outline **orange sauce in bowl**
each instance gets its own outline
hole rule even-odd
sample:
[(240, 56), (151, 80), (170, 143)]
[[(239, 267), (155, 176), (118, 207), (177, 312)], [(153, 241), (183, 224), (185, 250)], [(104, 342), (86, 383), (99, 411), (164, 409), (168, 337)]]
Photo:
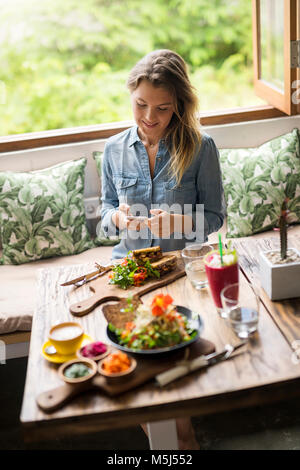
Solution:
[(130, 368), (131, 362), (129, 357), (124, 353), (120, 351), (116, 351), (116, 352), (111, 353), (107, 358), (103, 360), (102, 367), (105, 372), (109, 374), (113, 374), (117, 373), (124, 372)]

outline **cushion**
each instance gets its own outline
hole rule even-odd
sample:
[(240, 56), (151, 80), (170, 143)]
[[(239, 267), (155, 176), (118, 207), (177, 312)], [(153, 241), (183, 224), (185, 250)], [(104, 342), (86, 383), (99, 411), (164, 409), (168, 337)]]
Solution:
[[(97, 226), (96, 231), (96, 236), (94, 240), (95, 245), (98, 246), (112, 246), (118, 244), (120, 241), (118, 237), (116, 236), (111, 236), (107, 237), (101, 227), (101, 221), (100, 221)], [(94, 152), (93, 155), (96, 165), (99, 176), (100, 180), (102, 176), (102, 164), (103, 152)]]
[(290, 198), (288, 206), (289, 210), (289, 223), (300, 222), (300, 166), (299, 143), (299, 130), (295, 129), (291, 132), (273, 139), (256, 148), (232, 149), (220, 149), (220, 158), (227, 209), (227, 238), (242, 237), (265, 231), (277, 226), (282, 202), (286, 196)]
[(20, 264), (36, 260), (55, 256), (76, 254), (94, 246), (86, 226), (83, 197), (84, 183), (84, 172), (86, 164), (86, 159), (82, 158), (78, 160), (65, 162), (43, 170), (25, 173), (0, 172), (0, 233), (3, 249), (3, 255), (0, 260), (1, 264)]

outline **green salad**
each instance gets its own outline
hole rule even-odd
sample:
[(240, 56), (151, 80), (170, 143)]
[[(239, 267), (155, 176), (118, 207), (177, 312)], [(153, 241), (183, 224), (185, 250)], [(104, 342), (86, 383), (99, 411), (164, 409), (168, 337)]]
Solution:
[(172, 304), (173, 300), (169, 295), (159, 294), (154, 297), (151, 304), (140, 304), (136, 311), (134, 320), (126, 324), (124, 329), (117, 328), (109, 323), (109, 329), (116, 334), (119, 344), (127, 347), (133, 350), (143, 350), (163, 348), (177, 345), (189, 341), (197, 336), (198, 331), (190, 327), (188, 319), (177, 311), (175, 306)]
[(151, 263), (147, 260), (143, 266), (139, 266), (131, 257), (131, 252), (129, 252), (127, 256), (123, 259), (121, 263), (117, 264), (112, 268), (112, 272), (109, 276), (110, 282), (108, 283), (117, 285), (122, 288), (126, 289), (131, 286), (139, 286), (143, 284), (149, 277), (155, 278), (160, 278), (160, 272), (152, 268)]

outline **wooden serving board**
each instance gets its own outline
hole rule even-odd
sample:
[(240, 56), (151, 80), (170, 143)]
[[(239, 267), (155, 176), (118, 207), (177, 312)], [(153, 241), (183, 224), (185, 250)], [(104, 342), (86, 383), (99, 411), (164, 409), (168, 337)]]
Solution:
[[(186, 349), (182, 349), (166, 355), (156, 356), (155, 358), (136, 356), (137, 362), (137, 366), (132, 375), (124, 378), (124, 382), (110, 383), (102, 376), (98, 374), (88, 381), (77, 384), (65, 384), (59, 387), (40, 394), (36, 399), (38, 406), (44, 411), (50, 413), (60, 408), (76, 396), (91, 389), (95, 389), (113, 397), (119, 395), (135, 388), (149, 381), (159, 374), (175, 366), (176, 362), (183, 360)], [(199, 356), (211, 354), (215, 351), (215, 345), (211, 342), (202, 338), (200, 338), (189, 347), (189, 358), (193, 359)]]
[(78, 316), (80, 317), (85, 315), (92, 311), (95, 307), (103, 303), (111, 301), (119, 301), (132, 295), (137, 295), (141, 296), (149, 292), (167, 285), (185, 275), (184, 262), (177, 256), (177, 265), (174, 270), (166, 274), (158, 280), (154, 279), (148, 280), (144, 285), (137, 287), (133, 287), (129, 289), (125, 290), (115, 285), (109, 283), (109, 272), (89, 284), (90, 289), (94, 294), (88, 298), (70, 306), (70, 311), (74, 316)]

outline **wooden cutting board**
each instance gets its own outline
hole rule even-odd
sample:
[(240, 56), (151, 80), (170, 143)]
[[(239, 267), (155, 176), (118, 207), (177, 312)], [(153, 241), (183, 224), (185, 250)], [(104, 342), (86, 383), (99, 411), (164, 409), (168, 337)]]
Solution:
[[(36, 399), (38, 405), (44, 412), (52, 412), (60, 408), (76, 396), (91, 389), (95, 389), (113, 397), (119, 395), (135, 388), (149, 381), (159, 374), (175, 366), (177, 362), (183, 359), (186, 349), (182, 349), (169, 354), (157, 356), (154, 359), (149, 357), (143, 357), (135, 355), (137, 362), (137, 366), (133, 374), (125, 378), (123, 382), (119, 382), (114, 384), (110, 383), (102, 376), (98, 374), (88, 381), (78, 384), (64, 384), (60, 387), (50, 390), (39, 395)], [(200, 337), (198, 340), (189, 347), (189, 358), (193, 359), (199, 356), (214, 353), (215, 347), (213, 343)]]
[(70, 312), (75, 316), (81, 317), (89, 313), (97, 306), (103, 303), (111, 301), (118, 301), (133, 295), (137, 294), (140, 296), (169, 284), (179, 278), (185, 275), (184, 263), (181, 258), (177, 257), (177, 264), (176, 268), (159, 279), (160, 280), (154, 279), (149, 280), (143, 285), (138, 287), (134, 287), (125, 290), (115, 285), (109, 283), (109, 272), (89, 284), (90, 289), (93, 293), (92, 296), (70, 306)]

